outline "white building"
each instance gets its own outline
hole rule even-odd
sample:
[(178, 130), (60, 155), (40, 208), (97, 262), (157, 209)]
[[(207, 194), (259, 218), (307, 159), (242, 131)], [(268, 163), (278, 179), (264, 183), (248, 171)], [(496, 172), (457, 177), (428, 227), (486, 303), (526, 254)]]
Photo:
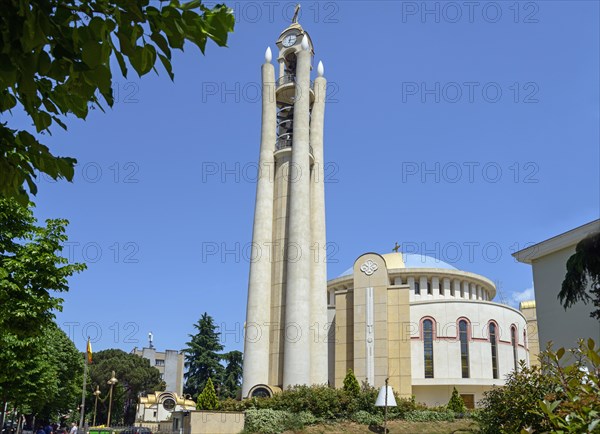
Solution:
[(566, 264), (568, 260), (575, 252), (576, 245), (582, 240), (589, 235), (600, 232), (600, 219), (588, 223), (514, 253), (513, 256), (520, 262), (532, 265), (536, 304), (536, 311), (538, 322), (540, 345), (542, 351), (551, 340), (556, 351), (559, 347), (570, 348), (576, 347), (579, 338), (593, 338), (596, 342), (600, 342), (600, 321), (589, 316), (594, 308), (592, 304), (580, 302), (565, 310), (557, 298), (566, 274)]
[(151, 366), (156, 367), (159, 371), (162, 379), (165, 383), (165, 390), (176, 393), (179, 397), (183, 395), (184, 372), (184, 356), (181, 351), (173, 350), (158, 351), (152, 346), (139, 349), (135, 346), (131, 353), (149, 360)]
[(196, 405), (194, 401), (178, 395), (172, 392), (155, 392), (139, 398), (139, 400), (136, 411), (136, 422), (145, 422), (156, 423), (169, 420), (173, 412), (196, 410)]
[(352, 369), (358, 379), (379, 388), (389, 377), (390, 385), (404, 397), (415, 396), (416, 400), (432, 406), (446, 405), (455, 386), (469, 407), (473, 407), (483, 396), (483, 392), (496, 385), (503, 385), (506, 374), (517, 368), (519, 359), (529, 363), (529, 351), (526, 319), (519, 310), (491, 301), (496, 293), (495, 285), (486, 277), (460, 270), (446, 263), (427, 256), (397, 253), (384, 254), (368, 253), (358, 258), (353, 267), (328, 283), (330, 321), (332, 325), (329, 335), (329, 382), (341, 388), (348, 369)]

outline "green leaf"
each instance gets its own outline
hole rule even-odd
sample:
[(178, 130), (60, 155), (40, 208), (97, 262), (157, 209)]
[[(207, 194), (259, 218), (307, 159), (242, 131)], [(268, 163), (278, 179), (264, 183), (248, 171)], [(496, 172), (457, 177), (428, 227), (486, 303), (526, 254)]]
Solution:
[(98, 42), (90, 40), (90, 41), (85, 42), (82, 48), (82, 58), (86, 65), (93, 69), (97, 67), (101, 62), (101, 51), (102, 47)]
[(52, 119), (50, 115), (46, 112), (41, 111), (36, 113), (33, 119), (36, 127), (37, 132), (40, 132), (47, 129), (51, 124), (52, 123)]
[(168, 42), (162, 34), (157, 32), (153, 32), (151, 35), (151, 40), (155, 42), (156, 44), (165, 55), (169, 58), (171, 57), (171, 51), (170, 51)]
[(165, 56), (161, 54), (158, 55), (163, 65), (169, 76), (172, 81), (174, 80), (174, 75), (172, 71), (172, 67), (170, 62), (169, 59)]
[(17, 101), (15, 97), (11, 94), (7, 92), (8, 93), (6, 93), (0, 97), (0, 112), (4, 112), (4, 111), (12, 109), (16, 105)]

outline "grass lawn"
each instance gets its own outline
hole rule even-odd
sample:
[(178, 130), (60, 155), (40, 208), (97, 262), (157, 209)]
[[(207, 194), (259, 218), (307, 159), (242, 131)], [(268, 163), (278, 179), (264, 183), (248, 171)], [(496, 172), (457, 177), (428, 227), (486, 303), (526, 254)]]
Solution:
[[(474, 421), (467, 419), (463, 419), (450, 422), (420, 422), (392, 421), (388, 422), (388, 432), (391, 434), (418, 434), (422, 433), (427, 434), (463, 434), (477, 432), (477, 425)], [(375, 433), (383, 433), (383, 428), (371, 427), (350, 422), (345, 423), (327, 424), (320, 424), (311, 426), (302, 431), (295, 432), (287, 430), (286, 434), (296, 433), (309, 434), (318, 434), (325, 433), (329, 434), (338, 433), (364, 434)]]

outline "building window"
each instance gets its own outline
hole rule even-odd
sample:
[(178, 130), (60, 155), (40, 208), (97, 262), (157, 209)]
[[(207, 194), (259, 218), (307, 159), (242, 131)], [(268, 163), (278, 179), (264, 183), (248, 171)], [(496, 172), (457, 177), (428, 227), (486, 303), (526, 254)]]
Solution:
[(462, 398), (466, 408), (469, 409), (475, 409), (475, 403), (474, 394), (460, 394), (461, 398)]
[(444, 295), (444, 291), (443, 280), (441, 279), (439, 279), (439, 292), (440, 296), (442, 296)]
[(163, 405), (164, 409), (170, 412), (174, 411), (176, 404), (175, 400), (171, 398), (168, 398), (163, 401)]
[(420, 282), (416, 279), (415, 278), (414, 285), (415, 294), (420, 295)]
[(498, 371), (497, 348), (496, 326), (494, 323), (490, 323), (489, 328), (489, 336), (491, 347), (492, 368), (494, 380), (499, 378)]
[(428, 279), (427, 284), (427, 293), (428, 295), (432, 295), (432, 286), (430, 281)]
[(513, 327), (511, 327), (511, 342), (513, 350), (513, 352), (514, 370), (517, 371), (518, 365), (518, 355), (517, 348), (516, 333), (516, 329), (513, 325)]
[(165, 366), (165, 360), (163, 359), (156, 359), (155, 362), (155, 366)]
[(433, 351), (433, 321), (429, 319), (423, 321), (424, 350), (424, 358), (425, 378), (434, 378)]
[(450, 293), (451, 297), (455, 297), (455, 282), (451, 281), (449, 282), (450, 288)]
[(461, 364), (462, 378), (469, 378), (469, 354), (468, 331), (468, 322), (462, 319), (459, 323), (459, 334), (461, 354)]

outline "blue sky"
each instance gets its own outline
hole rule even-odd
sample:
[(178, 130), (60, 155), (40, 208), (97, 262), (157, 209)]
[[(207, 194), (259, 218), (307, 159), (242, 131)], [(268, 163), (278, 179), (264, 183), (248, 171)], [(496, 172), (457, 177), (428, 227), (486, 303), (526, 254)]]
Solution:
[[(396, 241), (407, 251), (418, 251), (445, 260), (458, 268), (484, 275), (500, 284), (497, 301), (514, 302), (531, 294), (531, 267), (515, 262), (510, 253), (599, 217), (599, 2), (479, 2), (470, 8), (463, 2), (347, 2), (303, 2), (300, 21), (315, 43), (315, 63), (322, 59), (330, 88), (326, 108), (325, 136), (327, 233), (329, 243), (329, 277), (340, 275), (364, 251), (390, 252)], [(88, 261), (88, 270), (73, 278), (58, 321), (83, 350), (86, 334), (93, 338), (95, 350), (116, 347), (128, 351), (147, 342), (147, 333), (152, 330), (157, 348), (182, 349), (202, 312), (207, 312), (226, 328), (224, 343), (227, 349), (242, 349), (248, 272), (247, 248), (251, 237), (255, 189), (254, 178), (260, 138), (260, 103), (257, 94), (264, 53), (288, 24), (294, 7), (292, 2), (230, 2), (238, 17), (228, 48), (209, 46), (205, 57), (193, 46), (174, 56), (175, 83), (165, 74), (114, 80), (119, 102), (107, 113), (93, 112), (85, 123), (71, 118), (67, 134), (58, 130), (43, 138), (57, 154), (75, 156), (79, 162), (74, 183), (40, 181), (36, 214), (39, 219), (58, 217), (69, 219), (70, 246), (65, 252), (75, 261)], [(27, 126), (16, 114), (11, 126)]]

